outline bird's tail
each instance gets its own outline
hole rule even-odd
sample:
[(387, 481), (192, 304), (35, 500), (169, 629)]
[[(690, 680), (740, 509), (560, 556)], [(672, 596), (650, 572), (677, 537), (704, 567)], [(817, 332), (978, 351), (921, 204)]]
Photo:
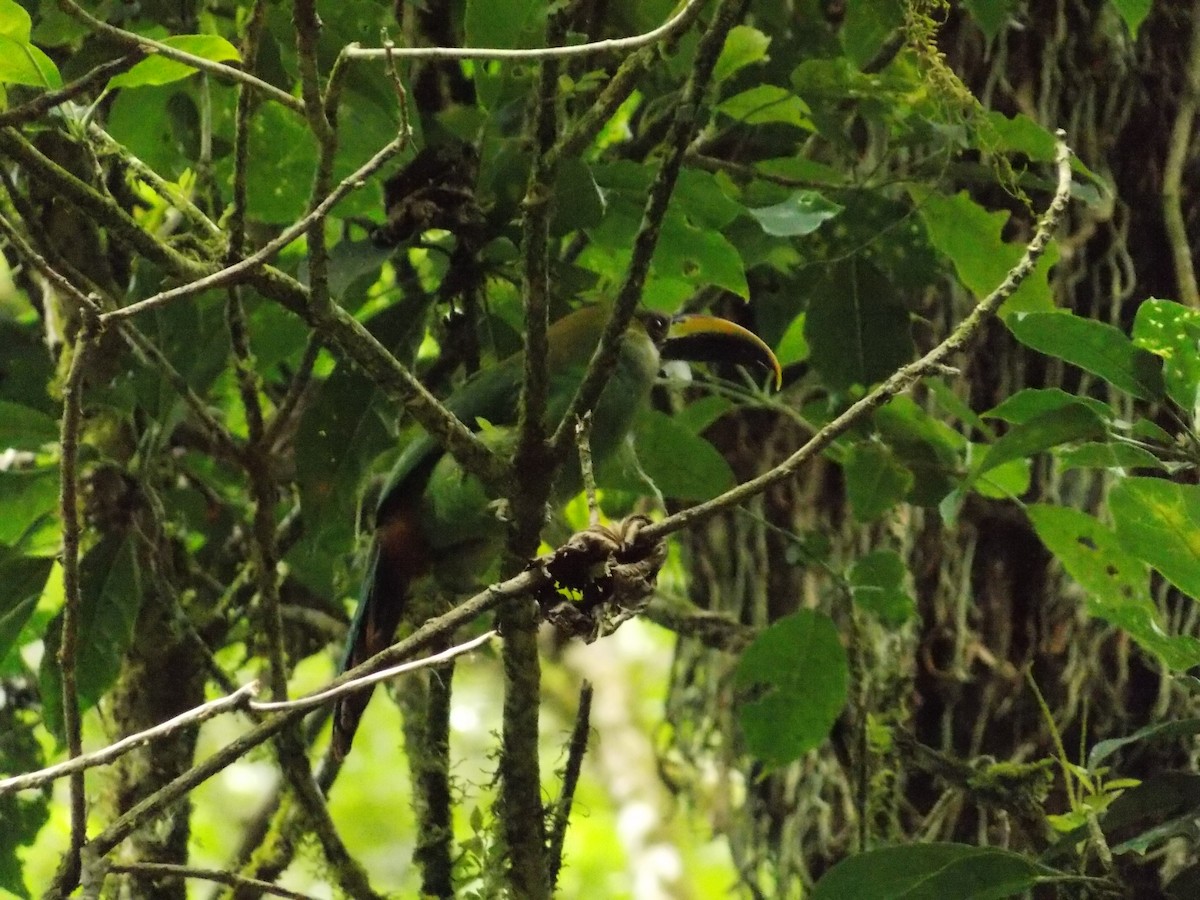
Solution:
[[(411, 584), (424, 573), (427, 566), (427, 555), (413, 517), (401, 514), (392, 517), (377, 530), (355, 615), (352, 621), (339, 671), (344, 672), (361, 664), (390, 645), (403, 615)], [(355, 733), (374, 688), (365, 688), (339, 699), (334, 708), (331, 752), (339, 762), (349, 752)]]

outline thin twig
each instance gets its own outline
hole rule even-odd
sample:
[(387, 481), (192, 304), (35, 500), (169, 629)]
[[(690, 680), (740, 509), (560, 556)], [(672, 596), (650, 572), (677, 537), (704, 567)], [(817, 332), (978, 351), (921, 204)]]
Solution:
[[(234, 437), (212, 414), (205, 403), (160, 349), (130, 322), (120, 322), (120, 333), (136, 354), (141, 354), (142, 360), (156, 366), (185, 401), (194, 415), (199, 428), (218, 451), (231, 458), (238, 458), (241, 451)], [(24, 235), (1, 214), (0, 231), (26, 263), (32, 266), (63, 296), (71, 299), (84, 314), (100, 315), (102, 308), (94, 298), (82, 292), (71, 280), (61, 273), (25, 239)], [(112, 308), (111, 298), (105, 297), (105, 307)], [(36, 224), (25, 219), (26, 225)]]
[(170, 735), (183, 728), (199, 724), (222, 713), (247, 708), (249, 698), (257, 694), (260, 685), (253, 680), (230, 694), (184, 712), (160, 724), (128, 736), (101, 749), (34, 772), (14, 776), (0, 780), (0, 795), (37, 787), (90, 768), (109, 764), (139, 746)]
[(590, 733), (590, 713), (594, 690), (591, 684), (585, 680), (581, 686), (578, 709), (568, 748), (568, 756), (563, 775), (561, 792), (555, 805), (548, 838), (548, 850), (550, 885), (553, 892), (561, 866), (565, 837)]
[(114, 864), (108, 865), (108, 871), (115, 873), (142, 874), (173, 876), (188, 879), (197, 879), (268, 894), (293, 900), (315, 900), (314, 896), (296, 891), (268, 882), (223, 871), (160, 863)]
[[(254, 110), (254, 96), (245, 85), (240, 85), (235, 109), (232, 196), (228, 217), (229, 251), (227, 263), (235, 263), (245, 250), (245, 228), (247, 209), (247, 179), (250, 130), (250, 120)], [(256, 0), (249, 16), (241, 51), (244, 66), (251, 72), (255, 71), (268, 5), (266, 0)]]
[(173, 289), (161, 292), (146, 299), (106, 313), (101, 317), (104, 322), (133, 316), (177, 299), (233, 283), (262, 265), (324, 217), (342, 199), (352, 191), (362, 186), (367, 179), (407, 145), (407, 136), (401, 135), (387, 144), (358, 169), (344, 179), (318, 204), (307, 214), (253, 254), (233, 264)]
[(137, 52), (100, 64), (74, 81), (59, 89), (44, 93), (25, 103), (7, 110), (0, 112), (0, 126), (19, 125), (34, 121), (41, 118), (53, 108), (105, 83), (113, 77), (129, 69), (143, 58), (143, 53)]
[[(566, 46), (522, 49), (502, 48), (422, 47), (395, 48), (395, 55), (401, 58), (416, 59), (540, 60), (569, 58), (615, 51), (630, 51), (671, 37), (685, 29), (699, 12), (706, 0), (689, 0), (683, 8), (659, 27), (639, 35)], [(376, 60), (385, 58), (388, 50), (381, 48), (356, 48), (346, 51), (351, 59)]]
[(408, 662), (345, 681), (337, 686), (300, 698), (283, 702), (253, 702), (248, 705), (251, 710), (265, 713), (307, 710), (330, 703), (338, 698), (412, 671), (436, 666), (462, 655), (473, 651), (497, 636), (497, 631), (490, 630), (476, 638), (419, 660)]
[(88, 133), (101, 142), (103, 151), (116, 156), (136, 177), (145, 182), (161, 197), (175, 208), (191, 223), (205, 233), (209, 238), (224, 239), (224, 231), (214, 222), (174, 185), (168, 182), (152, 168), (137, 157), (94, 122), (89, 122)]
[(1180, 302), (1193, 309), (1200, 309), (1200, 295), (1185, 222), (1181, 205), (1183, 174), (1192, 146), (1194, 123), (1200, 98), (1200, 0), (1195, 0), (1189, 20), (1193, 29), (1184, 74), (1184, 84), (1172, 129), (1163, 171), (1161, 193), (1164, 222), (1173, 259)]
[(303, 101), (240, 69), (188, 53), (148, 37), (113, 26), (91, 15), (72, 0), (59, 0), (59, 7), (69, 15), (86, 24), (95, 31), (106, 35), (123, 46), (176, 61), (196, 69), (253, 87), (285, 107), (303, 113)]
[(909, 388), (927, 374), (940, 368), (951, 355), (961, 350), (989, 316), (993, 314), (1030, 274), (1047, 246), (1069, 200), (1071, 180), (1070, 151), (1060, 129), (1057, 144), (1057, 188), (1053, 199), (1043, 216), (1021, 259), (1009, 272), (1002, 283), (973, 309), (945, 340), (919, 359), (899, 369), (878, 386), (813, 435), (806, 443), (781, 464), (713, 499), (680, 511), (642, 529), (641, 535), (644, 540), (658, 539), (704, 520), (722, 510), (739, 504), (794, 474), (799, 468), (830, 445), (835, 439), (891, 399)]
[[(84, 320), (73, 349), (73, 356), (64, 388), (60, 443), (60, 514), (62, 521), (62, 559), (64, 602), (61, 635), (57, 658), (61, 679), (62, 715), (69, 759), (83, 756), (81, 720), (76, 670), (82, 602), (80, 577), (81, 535), (82, 527), (79, 510), (79, 446), (82, 423), (82, 395), (88, 359), (97, 334), (96, 317), (85, 307)], [(80, 853), (86, 841), (87, 808), (83, 771), (81, 767), (70, 774), (70, 846), (65, 858), (67, 870), (77, 870), (80, 864)]]
[(589, 526), (594, 526), (598, 524), (600, 519), (600, 512), (597, 494), (597, 489), (590, 443), (590, 436), (593, 419), (592, 413), (590, 412), (576, 422), (575, 434), (582, 479), (587, 505)]

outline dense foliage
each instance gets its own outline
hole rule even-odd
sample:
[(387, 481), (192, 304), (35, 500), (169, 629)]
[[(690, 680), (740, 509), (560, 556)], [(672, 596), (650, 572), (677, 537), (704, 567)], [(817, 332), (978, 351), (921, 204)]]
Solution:
[[(1011, 0), (539, 2), (535, 0), (100, 2), (0, 0), (0, 892), (178, 898), (213, 887), (246, 898), (277, 882), (297, 891), (371, 898), (392, 891), (487, 897), (725, 895), (835, 898), (1155, 895), (1191, 896), (1199, 878), (1190, 668), (1200, 663), (1200, 489), (1197, 485), (1200, 311), (1186, 230), (1197, 222), (1182, 178), (1195, 101), (1180, 88), (1161, 183), (1160, 255), (1146, 273), (1129, 230), (1134, 160), (1118, 138), (1156, 73), (1178, 87), (1194, 22), (1178, 5), (1115, 1), (1054, 15)], [(539, 623), (525, 595), (547, 575), (527, 560), (589, 526), (583, 499), (544, 520), (545, 464), (575, 453), (573, 417), (500, 440), (494, 422), (456, 422), (436, 400), (526, 345), (536, 357), (548, 322), (602, 299), (626, 325), (636, 311), (716, 311), (752, 326), (785, 366), (778, 393), (730, 360), (684, 377), (671, 365), (620, 460), (596, 473), (601, 507), (618, 537), (638, 513), (676, 543), (641, 620), (591, 644)], [(396, 681), (402, 725), (378, 697), (346, 766), (327, 756), (329, 702), (283, 709), (251, 705), (239, 685), (260, 679), (260, 701), (301, 697), (331, 681), (370, 547), (374, 501), (401, 449), (425, 430), (496, 491), (473, 512), (511, 517), (510, 553), (488, 575), (500, 588), (466, 597), (428, 590), (425, 626), (403, 630), (388, 662), (416, 660), (501, 626), (486, 649)], [(1053, 118), (1049, 96), (1135, 83), (1138, 99)], [(232, 695), (201, 730), (194, 721), (124, 746), (116, 742)], [(107, 748), (112, 756), (55, 777), (12, 778)], [(538, 408), (535, 364), (521, 402)], [(1114, 138), (1096, 135), (1104, 107)]]

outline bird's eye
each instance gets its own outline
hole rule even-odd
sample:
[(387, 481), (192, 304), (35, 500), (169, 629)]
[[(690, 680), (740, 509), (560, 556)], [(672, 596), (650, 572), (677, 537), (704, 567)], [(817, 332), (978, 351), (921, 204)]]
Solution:
[(643, 321), (647, 332), (651, 339), (657, 344), (661, 343), (666, 337), (670, 327), (670, 319), (666, 316), (660, 313), (647, 313), (644, 317)]

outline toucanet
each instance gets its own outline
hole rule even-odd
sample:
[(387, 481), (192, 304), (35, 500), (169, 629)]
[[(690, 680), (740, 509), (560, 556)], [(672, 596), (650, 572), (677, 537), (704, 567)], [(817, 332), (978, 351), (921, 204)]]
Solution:
[[(376, 510), (375, 535), (366, 573), (340, 669), (346, 671), (386, 648), (392, 641), (415, 581), (429, 574), (449, 590), (470, 590), (502, 548), (506, 529), (496, 513), (494, 500), (432, 438), (424, 435), (406, 446), (389, 477)], [(716, 361), (759, 364), (770, 368), (777, 386), (781, 376), (778, 361), (760, 337), (732, 322), (708, 315), (683, 315), (672, 318), (654, 312), (639, 312), (621, 340), (616, 366), (594, 410), (589, 446), (598, 469), (620, 449), (665, 360)], [(519, 353), (477, 373), (446, 401), (446, 407), (471, 428), (483, 427), (482, 438), (498, 452), (511, 455), (515, 441), (514, 428), (524, 362)], [(551, 429), (565, 412), (583, 376), (610, 313), (606, 306), (587, 306), (553, 322), (548, 333), (549, 398), (545, 415)], [(333, 753), (340, 759), (348, 750), (370, 695), (370, 689), (351, 694), (334, 708)], [(578, 460), (573, 456), (560, 470), (551, 493), (551, 503), (560, 506), (583, 489)]]

